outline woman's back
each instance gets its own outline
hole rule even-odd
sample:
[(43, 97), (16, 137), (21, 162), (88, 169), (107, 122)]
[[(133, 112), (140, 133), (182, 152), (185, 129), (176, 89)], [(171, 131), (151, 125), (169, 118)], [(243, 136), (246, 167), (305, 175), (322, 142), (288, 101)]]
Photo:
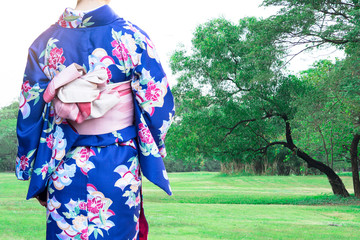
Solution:
[[(141, 210), (141, 180), (140, 169), (144, 176), (171, 195), (171, 191), (162, 158), (166, 155), (164, 140), (174, 114), (174, 102), (168, 83), (152, 43), (146, 34), (139, 28), (120, 18), (109, 6), (105, 5), (90, 12), (84, 12), (67, 9), (56, 24), (52, 26), (36, 39), (29, 50), (29, 58), (25, 73), (21, 96), (17, 130), (19, 143), (19, 148), (16, 164), (16, 176), (23, 181), (31, 178), (27, 199), (31, 198), (47, 191), (48, 226), (47, 239), (69, 239), (77, 236), (83, 239), (93, 238), (102, 239), (137, 239), (143, 234), (141, 229), (146, 229), (146, 221)], [(114, 94), (119, 96), (120, 102), (113, 107), (111, 115), (101, 115), (109, 125), (114, 125), (116, 129), (92, 134), (83, 134), (79, 132), (76, 124), (87, 123), (90, 127), (97, 128), (96, 124), (91, 125), (95, 117), (89, 113), (105, 107), (99, 103), (105, 94)], [(91, 79), (86, 83), (90, 90), (96, 89), (103, 84), (94, 84), (98, 79), (107, 80), (106, 86), (115, 86), (106, 91), (100, 90), (98, 96), (90, 102), (68, 102), (60, 97), (59, 92), (70, 88), (70, 82), (80, 80)], [(59, 115), (58, 101), (64, 105), (78, 108), (79, 116), (87, 116), (79, 121), (76, 116), (72, 121)], [(124, 125), (118, 124), (126, 110), (131, 109), (131, 121)], [(70, 93), (87, 95), (84, 89), (77, 89), (74, 83)], [(105, 78), (93, 79), (100, 72), (105, 73)], [(128, 88), (114, 83), (128, 82)], [(80, 99), (70, 95), (62, 94), (73, 99)], [(112, 129), (107, 126), (99, 129)], [(125, 102), (123, 96), (129, 96)], [(72, 79), (68, 76), (77, 76)]]

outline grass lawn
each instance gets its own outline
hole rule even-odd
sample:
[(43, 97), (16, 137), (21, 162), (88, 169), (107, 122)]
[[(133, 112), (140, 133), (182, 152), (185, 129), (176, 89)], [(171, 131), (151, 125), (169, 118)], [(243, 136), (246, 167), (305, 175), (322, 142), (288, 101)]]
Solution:
[[(150, 227), (149, 240), (173, 240), (252, 239), (349, 239), (360, 239), (360, 202), (354, 198), (342, 199), (332, 195), (330, 186), (325, 176), (226, 176), (216, 173), (169, 173), (174, 195), (169, 197), (159, 189), (148, 182), (144, 180), (144, 203), (145, 211)], [(0, 240), (37, 240), (45, 239), (45, 209), (34, 200), (24, 201), (28, 182), (17, 181), (13, 173), (0, 173)], [(343, 176), (342, 178), (348, 190), (352, 193), (352, 181), (350, 176)]]

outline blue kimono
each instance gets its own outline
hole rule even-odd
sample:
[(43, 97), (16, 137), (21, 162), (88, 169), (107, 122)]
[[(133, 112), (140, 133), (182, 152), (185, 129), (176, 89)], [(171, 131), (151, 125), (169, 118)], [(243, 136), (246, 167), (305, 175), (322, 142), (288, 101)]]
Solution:
[[(145, 32), (135, 25), (121, 18), (108, 6), (104, 6), (89, 12), (84, 12), (66, 9), (58, 21), (38, 37), (30, 47), (20, 99), (20, 107), (17, 124), (18, 148), (16, 163), (16, 177), (21, 180), (30, 180), (27, 200), (47, 190), (47, 239), (146, 239), (146, 222), (142, 211), (141, 188), (141, 173), (171, 196), (171, 191), (166, 171), (162, 159), (166, 154), (164, 142), (165, 136), (174, 116), (174, 102), (169, 86), (153, 44)], [(106, 69), (110, 83), (116, 83), (130, 80), (134, 101), (134, 125), (111, 132), (97, 135), (79, 135), (67, 120), (59, 117), (54, 109), (53, 102), (46, 103), (42, 97), (49, 83), (54, 77), (72, 63), (77, 63), (90, 73), (98, 69)]]

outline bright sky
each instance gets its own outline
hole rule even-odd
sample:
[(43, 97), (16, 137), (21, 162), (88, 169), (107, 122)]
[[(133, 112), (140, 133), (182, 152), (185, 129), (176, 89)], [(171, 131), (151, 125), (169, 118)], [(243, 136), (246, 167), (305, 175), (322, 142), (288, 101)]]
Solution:
[[(222, 16), (234, 22), (246, 16), (267, 17), (276, 12), (274, 8), (259, 8), (262, 0), (183, 0), (179, 1), (163, 0), (138, 0), (134, 1), (112, 0), (110, 6), (122, 17), (139, 26), (149, 34), (156, 46), (165, 70), (169, 76), (169, 80), (172, 85), (175, 81), (168, 66), (168, 60), (171, 54), (180, 43), (190, 48), (192, 35), (197, 25), (201, 24), (210, 19)], [(3, 11), (0, 15), (0, 21), (2, 25), (2, 31), (0, 41), (0, 73), (2, 84), (0, 92), (0, 108), (7, 105), (18, 98), (20, 90), (27, 57), (27, 49), (39, 34), (45, 30), (56, 21), (66, 7), (75, 7), (76, 0), (19, 0), (15, 1), (5, 1), (1, 2)], [(298, 57), (292, 66), (293, 71), (305, 69), (314, 59)]]

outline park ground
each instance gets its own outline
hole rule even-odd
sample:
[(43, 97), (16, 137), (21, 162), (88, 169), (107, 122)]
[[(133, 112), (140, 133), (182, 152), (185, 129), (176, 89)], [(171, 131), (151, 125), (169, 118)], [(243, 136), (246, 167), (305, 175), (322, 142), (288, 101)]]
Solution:
[[(360, 201), (353, 197), (345, 199), (332, 195), (330, 186), (325, 176), (228, 176), (218, 173), (198, 172), (196, 173), (170, 173), (169, 176), (174, 194), (170, 197), (148, 181), (144, 181), (144, 201), (145, 213), (150, 226), (149, 240), (206, 240), (221, 239), (225, 240), (246, 239), (345, 239), (360, 239)], [(28, 182), (17, 181), (13, 173), (0, 173), (0, 240), (37, 240), (45, 239), (45, 209), (34, 200), (25, 201), (25, 196)], [(343, 176), (342, 178), (348, 190), (352, 193), (352, 180), (350, 176)]]

